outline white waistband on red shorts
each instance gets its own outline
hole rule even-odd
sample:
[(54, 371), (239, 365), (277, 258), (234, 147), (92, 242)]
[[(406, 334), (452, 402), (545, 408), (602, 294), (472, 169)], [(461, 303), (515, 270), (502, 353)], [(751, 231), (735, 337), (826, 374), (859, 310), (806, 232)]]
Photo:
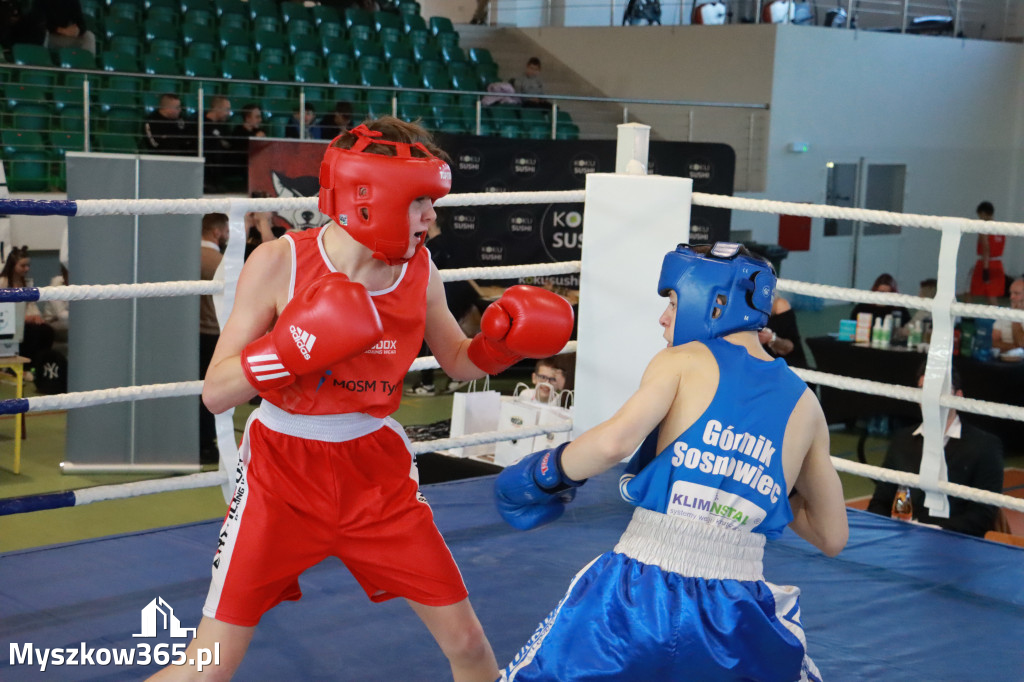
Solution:
[(669, 515), (638, 507), (614, 550), (638, 561), (685, 576), (712, 579), (729, 579), (749, 581), (763, 580), (763, 550), (766, 539), (763, 534), (726, 529), (681, 517)]
[(404, 430), (393, 418), (378, 418), (362, 413), (354, 413), (319, 415), (291, 414), (264, 399), (254, 416), (269, 429), (290, 436), (326, 442), (343, 442), (356, 439), (374, 432), (386, 426), (394, 429), (405, 438)]

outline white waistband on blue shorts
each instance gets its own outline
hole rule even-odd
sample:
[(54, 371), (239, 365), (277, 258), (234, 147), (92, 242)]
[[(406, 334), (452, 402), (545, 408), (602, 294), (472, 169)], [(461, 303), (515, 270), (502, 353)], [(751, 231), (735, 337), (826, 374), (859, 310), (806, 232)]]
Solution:
[(394, 429), (404, 438), (404, 430), (393, 418), (378, 418), (362, 413), (355, 413), (316, 415), (292, 414), (264, 400), (253, 416), (271, 430), (290, 436), (326, 442), (343, 442), (356, 439), (374, 432), (386, 426)]
[(750, 581), (763, 580), (763, 550), (766, 539), (763, 534), (721, 528), (682, 517), (667, 515), (637, 506), (631, 521), (613, 550), (638, 561), (685, 576), (712, 579), (728, 579)]

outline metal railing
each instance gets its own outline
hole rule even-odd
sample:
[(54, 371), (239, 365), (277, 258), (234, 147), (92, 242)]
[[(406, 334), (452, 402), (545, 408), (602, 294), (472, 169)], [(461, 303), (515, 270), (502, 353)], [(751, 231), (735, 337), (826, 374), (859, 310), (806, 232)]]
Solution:
[[(550, 95), (542, 125), (525, 126), (516, 108), (502, 105), (484, 106), (494, 92), (363, 86), (359, 84), (303, 83), (193, 77), (1, 64), (0, 76), (6, 75), (7, 105), (3, 113), (4, 147), (10, 149), (8, 133), (39, 133), (38, 150), (50, 154), (54, 165), (49, 189), (61, 189), (62, 177), (58, 164), (65, 150), (132, 153), (151, 151), (142, 144), (144, 118), (158, 106), (160, 94), (171, 91), (182, 98), (183, 114), (191, 123), (182, 134), (194, 139), (187, 154), (204, 155), (203, 113), (212, 95), (227, 95), (237, 113), (245, 104), (258, 104), (265, 113), (265, 130), (268, 136), (284, 136), (284, 122), (310, 102), (328, 114), (339, 100), (351, 102), (356, 118), (389, 114), (412, 120), (418, 118), (430, 129), (442, 132), (540, 139), (613, 139), (615, 123), (637, 121), (652, 124), (655, 139), (728, 143), (737, 151), (737, 192), (763, 186), (768, 105), (764, 103), (729, 103), (677, 100), (608, 98)], [(241, 171), (247, 163), (247, 151), (218, 160), (224, 172)], [(293, 95), (287, 98), (266, 94), (268, 87), (288, 87)], [(27, 84), (24, 97), (18, 97), (19, 86)], [(5, 153), (5, 163), (18, 162)], [(39, 85), (49, 77), (50, 85)]]
[[(1020, 40), (1024, 33), (1024, 0), (835, 0), (798, 2), (783, 0), (788, 6), (777, 5), (769, 14), (782, 22), (850, 29), (873, 30), (907, 33), (926, 33), (997, 41)], [(655, 12), (626, 14), (628, 0), (491, 0), (489, 22), (493, 25), (512, 25), (520, 27), (647, 25), (655, 15), (660, 25), (692, 25), (695, 6), (704, 5), (708, 0), (661, 1)], [(766, 7), (773, 0), (719, 0), (725, 7), (725, 23), (764, 23)], [(635, 6), (642, 9), (645, 2), (638, 0)]]

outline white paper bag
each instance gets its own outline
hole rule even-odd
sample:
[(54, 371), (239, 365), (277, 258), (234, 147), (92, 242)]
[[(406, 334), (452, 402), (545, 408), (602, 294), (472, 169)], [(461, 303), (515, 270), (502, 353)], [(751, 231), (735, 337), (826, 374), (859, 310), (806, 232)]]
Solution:
[[(559, 405), (553, 404), (545, 405), (539, 414), (538, 425), (542, 426), (567, 424), (571, 422), (573, 417), (572, 413), (573, 399), (572, 391), (563, 391), (559, 396)], [(571, 431), (562, 431), (564, 432), (549, 433), (535, 436), (531, 452), (553, 448), (569, 440), (571, 436)]]
[[(554, 402), (544, 403), (522, 398), (519, 388), (526, 385), (518, 385), (514, 396), (502, 396), (498, 424), (498, 429), (503, 431), (512, 429), (562, 423), (571, 418), (569, 411)], [(539, 450), (555, 446), (568, 439), (568, 433), (557, 433), (499, 442), (495, 446), (495, 463), (501, 466), (508, 466), (517, 462), (526, 455)]]
[[(498, 391), (490, 390), (474, 391), (475, 385), (471, 385), (470, 391), (453, 393), (453, 399), (450, 437), (455, 437), (484, 432), (494, 431), (498, 429), (498, 421), (501, 402), (501, 397)], [(491, 455), (494, 451), (494, 443), (450, 448), (451, 455), (459, 457), (476, 457), (484, 455)]]

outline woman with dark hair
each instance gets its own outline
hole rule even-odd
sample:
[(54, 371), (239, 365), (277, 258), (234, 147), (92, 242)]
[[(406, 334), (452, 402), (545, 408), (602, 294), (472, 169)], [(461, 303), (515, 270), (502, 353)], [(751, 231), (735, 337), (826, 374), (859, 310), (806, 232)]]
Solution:
[[(898, 329), (911, 318), (907, 307), (863, 303), (858, 303), (852, 310), (850, 317), (855, 320), (860, 313), (869, 312), (873, 315), (872, 324), (874, 326), (874, 318), (884, 319), (886, 315), (893, 315), (897, 312), (900, 316), (900, 320), (894, 320), (894, 329)], [(871, 291), (880, 292), (899, 293), (897, 282), (890, 273), (883, 273), (877, 277), (872, 286)]]
[[(54, 329), (45, 322), (40, 311), (35, 302), (26, 303), (23, 340), (20, 345), (19, 353), (31, 360), (30, 370), (34, 371), (37, 366), (37, 360), (53, 346), (55, 335)], [(16, 247), (11, 250), (0, 274), (0, 288), (24, 288), (33, 286), (32, 280), (28, 275), (32, 263), (26, 247)]]
[(94, 34), (87, 29), (82, 8), (79, 0), (36, 0), (31, 9), (20, 22), (17, 31), (20, 35), (18, 42), (31, 42), (43, 45), (53, 50), (67, 47), (81, 49), (96, 54), (96, 39)]

